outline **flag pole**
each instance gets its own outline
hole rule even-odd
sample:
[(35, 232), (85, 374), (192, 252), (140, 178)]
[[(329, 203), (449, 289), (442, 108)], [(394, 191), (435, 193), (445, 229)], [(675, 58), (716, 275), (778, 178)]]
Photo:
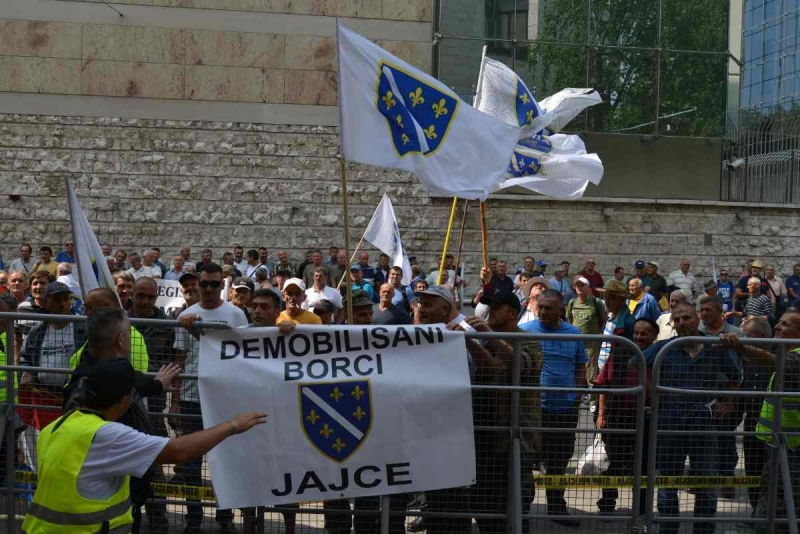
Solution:
[[(488, 269), (488, 232), (486, 220), (486, 210), (485, 201), (480, 201), (479, 205), (480, 209), (480, 217), (481, 233), (482, 247), (483, 267)], [(483, 46), (476, 91), (473, 102), (473, 106), (477, 108), (479, 101), (480, 89), (482, 85), (484, 74), (484, 68), (487, 46)]]
[[(339, 124), (340, 144), (340, 167), (344, 229), (344, 249), (346, 258), (350, 256), (349, 247), (350, 232), (349, 223), (348, 196), (347, 181), (347, 163), (343, 138), (342, 101), (343, 95), (342, 86), (342, 77), (341, 54), (338, 49), (340, 42), (339, 30), (340, 22), (337, 16), (336, 21), (337, 63), (339, 76), (338, 77), (337, 89)], [(352, 286), (350, 285), (344, 297), (346, 302), (347, 318), (348, 324), (352, 325), (353, 317), (352, 294)], [(349, 274), (349, 264), (345, 272), (342, 277), (343, 281)]]
[[(350, 267), (354, 264), (356, 254), (357, 254), (364, 240), (363, 234), (361, 239), (355, 248), (348, 264), (344, 266), (345, 270), (339, 281), (336, 289), (339, 291), (343, 283), (350, 271)], [(347, 247), (345, 247), (345, 253), (347, 257)]]
[[(463, 248), (464, 237), (466, 224), (468, 207), (469, 205), (469, 200), (465, 198), (464, 203), (459, 240), (457, 249), (457, 253), (455, 259), (455, 272), (457, 276), (460, 263), (461, 256)], [(462, 278), (463, 281), (463, 275)]]
[[(73, 219), (73, 215), (75, 209), (70, 191), (71, 191), (71, 186), (69, 176), (65, 174), (64, 176), (67, 193), (68, 205), (68, 209), (70, 216), (70, 223), (72, 239), (75, 249), (75, 257), (78, 253), (78, 241), (76, 240), (75, 227), (75, 223)], [(87, 285), (84, 279), (85, 273), (80, 269), (76, 258), (75, 268), (78, 272), (78, 279), (82, 294), (85, 297), (87, 293)]]
[(446, 254), (448, 249), (457, 207), (458, 198), (454, 196), (450, 212), (449, 220), (444, 243), (437, 281), (437, 285), (441, 285), (443, 282), (445, 272), (444, 271)]

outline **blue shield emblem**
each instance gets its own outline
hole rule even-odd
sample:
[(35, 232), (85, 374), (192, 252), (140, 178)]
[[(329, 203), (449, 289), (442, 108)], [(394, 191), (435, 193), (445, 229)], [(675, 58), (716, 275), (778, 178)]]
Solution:
[(343, 462), (355, 453), (368, 436), (373, 421), (370, 384), (368, 379), (336, 382), (300, 384), (298, 390), (301, 409), (301, 421), (303, 430), (310, 443), (324, 456), (336, 462)]
[(524, 154), (515, 149), (511, 159), (511, 162), (506, 172), (514, 177), (523, 177), (536, 175), (541, 169), (541, 159)]
[(535, 118), (543, 113), (532, 94), (521, 80), (517, 77), (515, 103), (518, 125), (521, 127), (532, 123)]
[(385, 61), (380, 61), (376, 92), (376, 107), (386, 119), (395, 149), (400, 157), (410, 154), (432, 155), (445, 141), (460, 104), (459, 100)]

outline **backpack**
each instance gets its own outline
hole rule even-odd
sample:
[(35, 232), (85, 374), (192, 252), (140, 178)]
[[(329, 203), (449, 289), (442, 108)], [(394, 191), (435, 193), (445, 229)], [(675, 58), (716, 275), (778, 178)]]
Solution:
[[(604, 326), (606, 318), (599, 308), (598, 299), (593, 296), (591, 298), (593, 302), (595, 309), (596, 314), (598, 318), (598, 322), (601, 332)], [(571, 299), (567, 306), (566, 313), (568, 322), (571, 324), (573, 323), (573, 312), (574, 304), (577, 298), (578, 297)]]

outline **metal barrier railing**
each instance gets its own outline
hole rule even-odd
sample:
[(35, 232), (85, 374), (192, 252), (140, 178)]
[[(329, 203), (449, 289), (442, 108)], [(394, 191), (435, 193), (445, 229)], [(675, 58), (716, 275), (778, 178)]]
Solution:
[[(636, 533), (655, 523), (666, 524), (682, 521), (723, 523), (738, 522), (768, 525), (772, 532), (776, 524), (788, 524), (789, 532), (797, 532), (786, 454), (785, 433), (778, 426), (773, 432), (779, 453), (773, 456), (774, 473), (782, 472), (788, 519), (776, 518), (777, 483), (769, 487), (769, 517), (765, 519), (737, 517), (666, 517), (654, 513), (657, 478), (656, 457), (659, 437), (672, 435), (745, 436), (764, 435), (757, 432), (692, 429), (683, 430), (659, 429), (659, 410), (663, 395), (694, 395), (698, 390), (669, 387), (661, 383), (663, 363), (671, 350), (682, 343), (719, 344), (718, 338), (680, 338), (672, 341), (660, 350), (652, 365), (651, 408), (649, 442), (650, 455), (646, 476), (646, 501), (641, 500), (646, 412), (647, 363), (641, 350), (628, 339), (612, 336), (533, 335), (520, 333), (481, 333), (469, 332), (466, 338), (482, 340), (502, 339), (514, 345), (513, 362), (509, 383), (501, 385), (473, 384), (473, 394), (484, 392), (507, 396), (509, 419), (501, 424), (477, 424), (475, 433), (504, 435), (509, 438), (508, 471), (498, 478), (506, 480), (505, 494), (508, 506), (505, 513), (478, 511), (473, 506), (465, 511), (391, 510), (389, 497), (382, 498), (378, 509), (330, 509), (302, 507), (295, 513), (319, 516), (381, 516), (381, 532), (389, 532), (390, 517), (497, 519), (506, 520), (510, 531), (515, 534), (524, 532), (523, 521), (553, 518), (547, 513), (526, 512), (529, 503), (523, 502), (523, 470), (528, 468), (523, 461), (523, 439), (530, 435), (557, 431), (574, 435), (633, 436), (634, 452), (631, 473), (631, 505), (629, 513), (615, 515), (600, 513), (574, 515), (576, 519), (588, 518), (621, 522)], [(593, 388), (589, 391), (585, 387), (563, 388), (522, 385), (522, 344), (528, 341), (551, 342), (576, 341), (613, 343), (614, 349), (622, 351), (633, 360), (638, 381), (635, 387)], [(635, 400), (635, 418), (631, 428), (595, 428), (591, 422), (567, 429), (545, 425), (527, 426), (521, 423), (521, 394), (532, 393), (585, 393), (624, 396)], [(798, 396), (795, 392), (781, 392), (783, 381), (783, 363), (786, 346), (799, 343), (786, 340), (746, 340), (742, 343), (766, 346), (779, 345), (774, 392), (713, 390), (701, 390), (703, 394), (716, 395), (724, 394), (739, 398), (772, 397), (778, 400)], [(70, 374), (71, 370), (12, 366), (0, 366), (0, 371), (7, 371), (6, 385), (9, 401), (7, 415), (16, 409), (37, 406), (15, 403), (14, 374), (24, 371), (46, 371), (52, 373)], [(0, 314), (0, 320), (6, 320), (7, 354), (14, 354), (14, 321), (43, 321), (41, 314)], [(14, 512), (15, 498), (21, 491), (8, 482), (5, 488), (7, 511), (6, 532), (18, 531)], [(288, 513), (285, 506), (261, 507), (256, 517), (244, 516), (245, 525), (251, 524), (256, 531), (263, 531), (264, 524), (259, 522), (264, 513)], [(16, 444), (13, 432), (6, 432), (6, 473), (14, 473)], [(178, 321), (165, 321), (133, 319), (133, 325), (146, 326), (177, 327)], [(166, 495), (154, 501), (174, 506), (185, 506), (186, 501)], [(49, 321), (81, 322), (86, 318), (69, 316), (46, 316)], [(617, 476), (610, 484), (599, 477), (588, 486), (597, 488), (616, 484)], [(781, 402), (776, 402), (775, 421), (780, 424)], [(537, 478), (551, 483), (556, 476), (546, 473)], [(217, 506), (213, 501), (204, 501), (197, 505), (207, 508)], [(227, 328), (220, 325), (206, 324), (206, 329)], [(197, 379), (195, 374), (185, 374), (184, 379)]]
[[(668, 516), (654, 513), (655, 483), (658, 459), (655, 453), (650, 455), (648, 469), (648, 501), (646, 507), (646, 525), (657, 523), (665, 524), (685, 522), (700, 523), (723, 523), (732, 522), (765, 525), (770, 533), (776, 532), (776, 524), (785, 524), (790, 534), (797, 534), (798, 528), (791, 482), (792, 477), (787, 458), (786, 435), (799, 436), (800, 432), (784, 432), (781, 428), (782, 401), (787, 398), (798, 399), (798, 391), (784, 392), (785, 362), (787, 347), (800, 346), (800, 341), (787, 339), (740, 339), (740, 345), (777, 347), (772, 391), (745, 391), (734, 389), (721, 389), (714, 384), (706, 389), (689, 389), (662, 385), (663, 366), (668, 355), (683, 351), (681, 347), (689, 344), (702, 345), (705, 350), (712, 346), (726, 347), (717, 336), (674, 338), (660, 348), (652, 364), (652, 380), (651, 389), (652, 409), (648, 450), (659, 451), (659, 436), (679, 435), (687, 439), (692, 436), (754, 437), (771, 435), (774, 441), (770, 446), (773, 450), (770, 456), (770, 480), (774, 483), (767, 485), (767, 518), (751, 517), (716, 518), (717, 501), (713, 505), (712, 515)], [(661, 421), (670, 417), (663, 414), (661, 409), (662, 395), (690, 395), (723, 396), (736, 399), (774, 398), (773, 429), (771, 433), (752, 431), (725, 430), (671, 429), (658, 428)], [(778, 486), (775, 482), (780, 471), (783, 487), (786, 518), (777, 518)], [(698, 494), (695, 505), (697, 510)], [(681, 464), (686, 460), (684, 455)]]

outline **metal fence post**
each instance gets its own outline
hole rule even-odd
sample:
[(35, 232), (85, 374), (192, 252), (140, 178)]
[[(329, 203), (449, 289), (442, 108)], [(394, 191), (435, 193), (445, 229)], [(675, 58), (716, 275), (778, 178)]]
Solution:
[(637, 348), (636, 352), (639, 383), (641, 388), (641, 392), (637, 403), (636, 426), (639, 430), (636, 434), (634, 447), (633, 486), (632, 490), (633, 528), (635, 532), (641, 532), (642, 527), (641, 520), (641, 509), (642, 505), (640, 496), (645, 425), (645, 409), (647, 386), (647, 382), (646, 361), (642, 352)]
[(649, 453), (647, 475), (647, 495), (645, 519), (645, 524), (649, 530), (653, 524), (654, 514), (653, 510), (656, 499), (655, 479), (656, 465), (656, 455), (658, 423), (659, 401), (659, 388), (661, 360), (659, 357), (663, 349), (663, 347), (656, 357), (653, 364), (651, 386), (651, 409), (650, 430), (648, 448)]
[[(16, 533), (15, 489), (16, 445), (16, 437), (13, 426), (14, 409), (16, 393), (15, 386), (16, 371), (6, 371), (6, 402), (7, 400), (5, 427), (5, 448), (6, 456), (5, 460), (6, 474), (6, 533)], [(15, 321), (9, 318), (6, 322), (6, 365), (15, 365), (14, 357), (15, 351)]]
[[(521, 436), (519, 420), (520, 392), (517, 388), (511, 392), (510, 405), (510, 428), (511, 446), (509, 451), (510, 457), (509, 467), (510, 471), (508, 491), (508, 509), (511, 516), (506, 520), (511, 524), (511, 534), (522, 534), (522, 497), (521, 474), (522, 469), (521, 460)], [(521, 364), (521, 341), (517, 339), (513, 341), (512, 386), (516, 387), (520, 386)]]
[(786, 511), (786, 515), (788, 522), (789, 534), (798, 534), (796, 511), (794, 504), (793, 493), (791, 483), (791, 477), (786, 448), (786, 440), (782, 439), (778, 450), (779, 456), (781, 476), (783, 486)]
[[(775, 525), (778, 493), (779, 459), (779, 450), (781, 439), (782, 397), (773, 397), (772, 439), (770, 459), (770, 483), (768, 487), (767, 517), (768, 523), (768, 532), (775, 532)], [(782, 344), (778, 346), (778, 352), (776, 362), (776, 370), (772, 386), (772, 391), (777, 392), (783, 392), (786, 346)]]
[(387, 495), (380, 496), (380, 534), (389, 534), (390, 506), (391, 496)]

